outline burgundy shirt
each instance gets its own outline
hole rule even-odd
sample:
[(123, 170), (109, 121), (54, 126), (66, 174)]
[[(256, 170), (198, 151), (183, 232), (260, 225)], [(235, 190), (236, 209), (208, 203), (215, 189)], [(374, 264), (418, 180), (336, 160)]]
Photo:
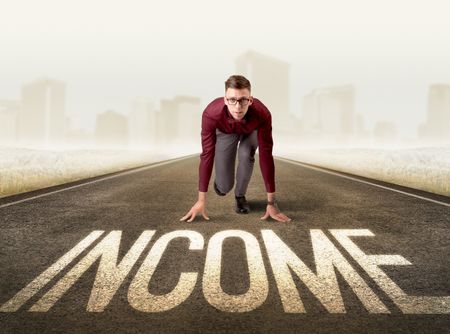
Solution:
[(273, 143), (272, 134), (271, 115), (268, 109), (262, 102), (255, 98), (250, 106), (244, 118), (239, 121), (233, 118), (224, 102), (224, 98), (220, 97), (215, 99), (207, 106), (202, 115), (202, 128), (201, 132), (202, 144), (202, 152), (200, 156), (199, 177), (199, 192), (207, 192), (209, 183), (211, 177), (214, 161), (216, 137), (216, 128), (225, 133), (249, 134), (257, 129), (257, 133), (260, 169), (264, 180), (265, 186), (267, 192), (275, 192), (275, 171), (274, 162), (272, 154)]

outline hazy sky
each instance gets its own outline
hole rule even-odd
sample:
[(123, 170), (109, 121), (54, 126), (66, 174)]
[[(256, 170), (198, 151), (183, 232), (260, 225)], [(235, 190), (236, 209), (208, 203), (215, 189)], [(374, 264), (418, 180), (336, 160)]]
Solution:
[(170, 98), (177, 94), (199, 96), (204, 106), (213, 98), (223, 93), (223, 82), (234, 70), (234, 57), (250, 49), (291, 63), (291, 112), (301, 115), (301, 98), (314, 88), (353, 83), (357, 92), (356, 110), (364, 115), (367, 127), (372, 131), (374, 120), (394, 120), (402, 135), (415, 137), (417, 125), (425, 119), (428, 84), (436, 83), (450, 83), (450, 3), (444, 0), (389, 0), (241, 1), (231, 0), (227, 1), (195, 0), (186, 1), (112, 0), (38, 0), (0, 1), (0, 99), (19, 97), (21, 84), (44, 76), (65, 81), (67, 85), (67, 112), (75, 125), (92, 128), (96, 114), (110, 108), (127, 115), (131, 99), (136, 96), (148, 96), (157, 103), (161, 98)]

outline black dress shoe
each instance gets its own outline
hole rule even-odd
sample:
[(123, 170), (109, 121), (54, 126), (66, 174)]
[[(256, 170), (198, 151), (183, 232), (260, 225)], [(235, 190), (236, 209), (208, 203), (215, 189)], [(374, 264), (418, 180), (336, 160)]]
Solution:
[(245, 197), (246, 196), (235, 196), (236, 202), (236, 212), (240, 214), (246, 214), (250, 212), (249, 204), (248, 203)]
[(217, 195), (221, 196), (225, 196), (226, 194), (219, 191), (219, 188), (218, 190), (217, 185), (215, 181), (213, 187)]

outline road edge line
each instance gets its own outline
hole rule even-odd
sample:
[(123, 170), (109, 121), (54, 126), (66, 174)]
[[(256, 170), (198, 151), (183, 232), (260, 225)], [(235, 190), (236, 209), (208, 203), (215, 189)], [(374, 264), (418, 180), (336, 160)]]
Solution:
[(14, 201), (0, 205), (0, 209), (6, 207), (21, 203), (50, 195), (77, 188), (87, 185), (103, 181), (122, 176), (161, 166), (197, 156), (199, 154), (194, 154), (186, 156), (180, 157), (153, 163), (139, 167), (134, 167), (134, 168), (116, 172), (112, 175), (104, 176), (105, 177), (99, 176), (94, 180), (89, 181), (67, 187), (37, 195), (25, 198), (20, 200)]
[(300, 166), (314, 170), (348, 179), (373, 186), (387, 190), (393, 191), (399, 193), (424, 200), (449, 207), (450, 207), (450, 204), (418, 195), (381, 185), (367, 181), (356, 178), (358, 177), (353, 177), (345, 175), (337, 171), (335, 172), (326, 169), (322, 167), (317, 166), (313, 166), (302, 162), (276, 156), (275, 159), (296, 165), (300, 165)]

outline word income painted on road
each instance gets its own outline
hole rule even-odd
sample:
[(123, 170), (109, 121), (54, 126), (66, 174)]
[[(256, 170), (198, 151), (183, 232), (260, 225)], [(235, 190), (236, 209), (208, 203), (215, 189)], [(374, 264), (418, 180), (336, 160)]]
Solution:
[[(321, 229), (310, 229), (310, 235), (316, 269), (316, 274), (270, 229), (263, 229), (261, 232), (284, 311), (288, 313), (302, 313), (306, 312), (294, 280), (293, 273), (304, 284), (325, 308), (329, 313), (346, 313), (335, 270), (337, 270), (369, 313), (391, 313), (386, 306), (351, 265)], [(203, 293), (209, 304), (222, 311), (229, 312), (249, 312), (262, 305), (268, 296), (269, 284), (259, 243), (252, 233), (241, 230), (226, 230), (215, 233), (208, 242), (202, 284)], [(147, 230), (142, 233), (118, 264), (118, 257), (122, 231), (111, 231), (42, 296), (29, 310), (33, 312), (47, 312), (87, 270), (100, 258), (99, 266), (87, 306), (87, 312), (103, 312), (156, 232), (155, 230)], [(373, 233), (367, 229), (330, 229), (330, 233), (402, 312), (406, 314), (450, 314), (450, 296), (413, 296), (405, 293), (379, 266), (412, 264), (400, 255), (367, 255), (350, 239), (354, 237), (374, 237)], [(148, 286), (164, 252), (171, 241), (177, 238), (187, 238), (189, 242), (189, 250), (204, 250), (204, 238), (199, 232), (188, 230), (177, 230), (165, 234), (156, 240), (130, 284), (128, 291), (128, 301), (134, 309), (144, 312), (161, 312), (169, 310), (179, 305), (189, 297), (195, 287), (198, 277), (198, 272), (181, 272), (177, 284), (169, 293), (158, 295), (150, 293)], [(97, 230), (92, 232), (14, 296), (0, 307), (0, 312), (15, 312), (19, 309), (101, 236), (105, 233)], [(247, 254), (249, 288), (244, 294), (227, 294), (221, 287), (222, 245), (227, 238), (237, 238), (242, 240)]]

